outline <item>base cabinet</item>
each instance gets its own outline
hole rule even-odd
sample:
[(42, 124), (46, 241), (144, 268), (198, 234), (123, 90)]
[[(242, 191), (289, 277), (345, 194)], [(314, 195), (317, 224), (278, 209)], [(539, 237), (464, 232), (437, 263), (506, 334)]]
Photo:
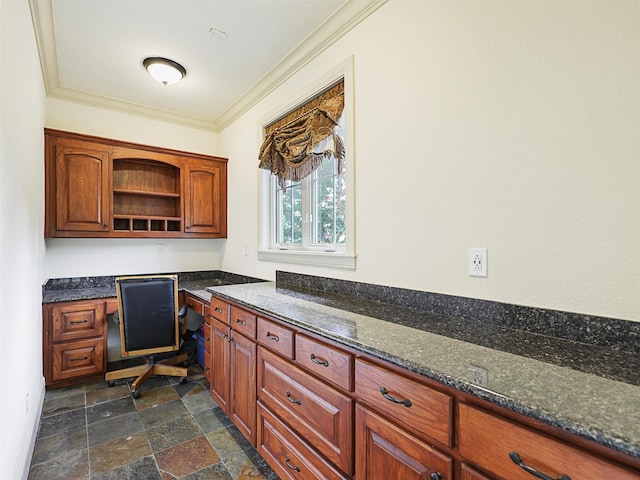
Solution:
[(603, 479), (640, 480), (640, 463), (632, 459), (622, 464), (598, 447), (588, 451), (580, 441), (575, 446), (566, 435), (554, 435), (550, 429), (538, 430), (530, 419), (500, 409), (481, 400), (414, 374), (278, 320), (256, 315), (213, 296), (211, 300), (211, 395), (282, 479), (294, 480), (336, 479), (377, 480), (530, 480), (536, 477), (513, 462), (509, 453), (518, 452), (523, 463), (551, 479), (590, 480)]
[(210, 391), (213, 398), (248, 440), (255, 446), (256, 442), (256, 342), (232, 329), (228, 324), (220, 321), (213, 316), (211, 322), (211, 368)]
[(65, 302), (43, 305), (43, 353), (45, 382), (46, 386), (61, 386), (78, 382), (94, 376), (102, 375), (106, 372), (107, 360), (107, 350), (106, 346), (107, 332), (107, 313), (112, 313), (117, 307), (114, 299), (104, 300), (96, 300)]

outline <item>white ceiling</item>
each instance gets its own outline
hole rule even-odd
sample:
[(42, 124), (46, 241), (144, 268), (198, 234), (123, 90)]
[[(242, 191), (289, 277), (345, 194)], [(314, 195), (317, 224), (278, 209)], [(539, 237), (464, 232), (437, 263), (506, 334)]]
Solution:
[[(133, 113), (218, 132), (387, 0), (30, 0), (47, 95), (52, 97)], [(176, 85), (164, 86), (151, 78), (142, 65), (143, 59), (150, 56), (162, 56), (178, 62), (186, 68), (187, 76)]]

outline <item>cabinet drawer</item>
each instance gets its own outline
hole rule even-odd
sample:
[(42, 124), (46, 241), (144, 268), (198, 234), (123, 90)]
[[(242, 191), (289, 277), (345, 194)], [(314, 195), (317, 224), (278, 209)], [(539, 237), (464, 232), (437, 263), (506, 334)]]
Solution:
[(226, 324), (229, 324), (229, 312), (230, 308), (229, 304), (218, 298), (212, 295), (210, 302), (210, 315)]
[(256, 333), (256, 326), (257, 320), (256, 316), (244, 310), (234, 306), (231, 306), (230, 313), (230, 324), (233, 329), (250, 338), (255, 339)]
[(52, 379), (55, 381), (88, 375), (103, 373), (105, 372), (104, 347), (104, 341), (100, 338), (95, 339), (83, 340), (57, 344), (53, 345), (52, 350), (53, 361), (52, 366)]
[(185, 302), (189, 308), (197, 313), (202, 316), (204, 316), (205, 310), (205, 302), (198, 298), (193, 295), (187, 293), (185, 298)]
[(353, 367), (353, 356), (337, 348), (336, 348), (317, 341), (314, 339), (298, 334), (295, 339), (296, 362), (302, 366), (335, 385), (348, 391), (351, 391), (353, 387)]
[(532, 475), (514, 463), (510, 457), (511, 452), (517, 452), (523, 463), (552, 478), (558, 478), (563, 474), (568, 476), (573, 480), (599, 480), (603, 479), (632, 480), (640, 480), (640, 474), (631, 472), (579, 449), (518, 424), (465, 404), (459, 404), (459, 449), (462, 456), (484, 469), (509, 480), (532, 480)]
[(393, 372), (359, 359), (356, 362), (356, 396), (370, 404), (389, 417), (394, 419), (411, 431), (422, 437), (426, 436), (448, 446), (452, 446), (452, 411), (453, 399), (448, 395), (433, 389), (416, 381), (403, 377)]
[(103, 335), (103, 328), (105, 316), (105, 306), (104, 302), (80, 302), (53, 306), (53, 341), (55, 342), (72, 340)]
[(283, 480), (317, 480), (332, 479), (343, 480), (347, 478), (327, 462), (290, 429), (267, 409), (259, 403), (258, 408), (258, 450), (261, 455)]
[(299, 435), (305, 439), (339, 468), (347, 474), (352, 474), (353, 405), (351, 399), (311, 376), (292, 364), (260, 346), (258, 357), (258, 397), (270, 410), (275, 412)]
[(270, 320), (258, 316), (258, 327), (257, 338), (262, 344), (284, 356), (290, 359), (293, 359), (294, 337), (294, 332), (290, 329)]

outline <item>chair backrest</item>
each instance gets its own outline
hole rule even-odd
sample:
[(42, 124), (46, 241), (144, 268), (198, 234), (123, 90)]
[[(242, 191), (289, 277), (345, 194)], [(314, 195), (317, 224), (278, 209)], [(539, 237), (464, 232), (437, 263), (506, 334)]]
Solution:
[(124, 276), (115, 278), (120, 323), (121, 348), (123, 357), (173, 351), (178, 350), (180, 346), (180, 329), (178, 315), (178, 284), (177, 275), (145, 275), (143, 276)]

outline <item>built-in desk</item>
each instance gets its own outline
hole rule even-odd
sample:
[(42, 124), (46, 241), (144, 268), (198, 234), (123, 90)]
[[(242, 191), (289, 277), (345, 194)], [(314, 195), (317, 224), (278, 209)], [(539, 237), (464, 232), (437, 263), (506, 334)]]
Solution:
[[(46, 386), (50, 388), (64, 386), (103, 376), (106, 372), (108, 363), (120, 359), (120, 340), (118, 328), (113, 319), (113, 314), (117, 309), (115, 282), (115, 276), (102, 276), (100, 277), (82, 277), (51, 279), (43, 287), (43, 369)], [(213, 285), (224, 285), (263, 281), (255, 278), (221, 271), (178, 272), (180, 299), (184, 302), (185, 295), (189, 295), (208, 303), (212, 295), (204, 289)], [(188, 320), (195, 329), (203, 320), (191, 312)]]

